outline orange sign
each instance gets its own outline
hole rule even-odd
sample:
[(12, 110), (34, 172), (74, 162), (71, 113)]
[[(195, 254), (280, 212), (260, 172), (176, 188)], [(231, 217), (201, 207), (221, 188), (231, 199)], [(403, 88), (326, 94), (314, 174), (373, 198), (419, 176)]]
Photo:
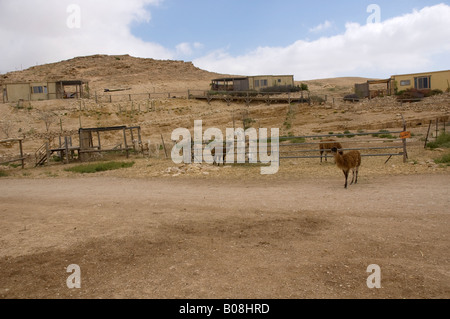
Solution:
[(411, 138), (411, 132), (407, 131), (400, 133), (400, 138), (403, 139)]

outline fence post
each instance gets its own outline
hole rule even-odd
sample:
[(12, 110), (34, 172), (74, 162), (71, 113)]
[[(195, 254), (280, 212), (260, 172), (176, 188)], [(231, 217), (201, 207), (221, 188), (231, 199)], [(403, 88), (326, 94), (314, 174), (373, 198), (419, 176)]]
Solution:
[(124, 143), (126, 150), (126, 157), (129, 158), (129, 151), (127, 142), (126, 133), (126, 128), (124, 128), (123, 131)]
[[(403, 142), (403, 163), (406, 163), (408, 158), (407, 149), (407, 142), (405, 137), (402, 142)], [(403, 131), (406, 132), (407, 126), (406, 127), (406, 122), (402, 114), (403, 127)]]
[(424, 148), (426, 148), (427, 144), (430, 131), (432, 123), (431, 119), (430, 121), (427, 133), (425, 140), (425, 143)]
[(49, 142), (48, 140), (45, 144), (46, 150), (46, 161), (47, 159), (46, 163), (47, 167), (49, 165), (50, 157), (50, 151)]
[(24, 161), (23, 150), (22, 140), (19, 140), (19, 144), (20, 152), (21, 161), (22, 169), (24, 169), (25, 165)]
[(435, 138), (437, 141), (438, 135), (438, 126), (439, 118), (436, 118), (436, 134)]
[(65, 152), (66, 158), (65, 160), (66, 164), (69, 164), (69, 152), (68, 137), (66, 136), (64, 137), (65, 141)]
[(163, 136), (161, 133), (161, 137), (164, 150), (166, 159), (168, 158), (167, 152)]

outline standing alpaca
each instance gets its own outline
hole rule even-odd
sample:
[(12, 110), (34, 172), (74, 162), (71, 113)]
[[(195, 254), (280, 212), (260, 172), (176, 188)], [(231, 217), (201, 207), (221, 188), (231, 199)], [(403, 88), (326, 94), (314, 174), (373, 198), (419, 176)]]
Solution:
[(334, 156), (337, 166), (342, 169), (345, 176), (345, 188), (347, 188), (347, 182), (350, 169), (351, 169), (353, 174), (352, 177), (351, 186), (354, 182), (357, 185), (359, 168), (361, 164), (361, 156), (360, 152), (356, 151), (351, 151), (345, 154), (344, 155), (342, 151), (338, 153), (338, 149), (335, 147), (331, 150)]
[(225, 163), (227, 148), (225, 144), (223, 147), (222, 155), (220, 156), (219, 152), (216, 156), (215, 152), (215, 148), (214, 147), (211, 151), (211, 155), (213, 156), (213, 166), (216, 162), (219, 167), (221, 162), (224, 167)]
[[(320, 152), (320, 160), (322, 163), (322, 158), (324, 151), (325, 153), (325, 160), (327, 163), (327, 154), (330, 153), (332, 148), (342, 149), (343, 148), (341, 144), (332, 139), (326, 139), (328, 140), (324, 140), (319, 144)], [(343, 155), (343, 153), (341, 150), (340, 154)]]

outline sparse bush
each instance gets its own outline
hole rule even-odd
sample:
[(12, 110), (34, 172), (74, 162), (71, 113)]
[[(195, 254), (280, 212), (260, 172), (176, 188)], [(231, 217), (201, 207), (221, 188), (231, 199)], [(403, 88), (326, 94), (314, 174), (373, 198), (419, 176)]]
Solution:
[(111, 170), (113, 170), (132, 167), (135, 163), (136, 162), (105, 162), (107, 163), (102, 163), (90, 164), (80, 165), (65, 169), (65, 171), (67, 171), (79, 173), (83, 174), (86, 173), (93, 173)]
[(52, 112), (41, 112), (40, 116), (38, 117), (44, 122), (46, 129), (47, 133), (48, 132), (52, 123), (56, 122), (56, 114)]
[(372, 137), (385, 138), (393, 139), (394, 137), (395, 136), (391, 135), (389, 131), (385, 130), (380, 130), (379, 133), (372, 134)]
[(303, 91), (308, 91), (309, 89), (307, 84), (301, 83), (300, 86), (300, 90)]
[(446, 164), (446, 166), (450, 166), (450, 153), (448, 154), (446, 154), (440, 157), (441, 158), (434, 159), (434, 162), (437, 164)]
[(417, 99), (421, 99), (425, 97), (428, 97), (436, 95), (443, 94), (443, 91), (439, 89), (430, 90), (430, 89), (419, 90), (417, 89), (411, 88), (409, 89), (396, 92), (397, 98), (399, 100)]
[(247, 129), (252, 127), (252, 125), (255, 121), (255, 120), (249, 117), (245, 117), (244, 116), (243, 121), (244, 130), (248, 130)]
[(444, 92), (442, 90), (438, 89), (433, 89), (435, 90), (431, 90), (430, 95), (430, 96), (443, 94)]
[(8, 175), (5, 171), (1, 170), (0, 171), (0, 177), (7, 177)]
[(448, 133), (441, 133), (443, 134), (439, 135), (437, 139), (433, 142), (427, 143), (427, 147), (432, 148), (430, 149), (441, 148), (450, 148), (450, 134)]
[(7, 137), (5, 138), (9, 138), (11, 133), (13, 124), (12, 121), (1, 121), (0, 124), (0, 129), (4, 134)]
[(284, 136), (286, 137), (280, 137), (280, 141), (289, 141), (291, 143), (305, 143), (306, 139), (302, 137), (286, 136), (288, 137)]
[(345, 136), (348, 138), (352, 138), (356, 136), (354, 134), (350, 134), (352, 133), (348, 130), (347, 130), (343, 133), (348, 135)]
[(317, 104), (321, 104), (325, 103), (325, 99), (319, 96), (311, 96), (310, 99), (312, 103)]
[[(298, 92), (304, 89), (300, 86), (295, 86), (287, 85), (285, 86), (278, 86), (266, 87), (261, 89), (260, 92), (267, 93), (279, 93)], [(307, 91), (307, 87), (306, 85), (306, 89)]]

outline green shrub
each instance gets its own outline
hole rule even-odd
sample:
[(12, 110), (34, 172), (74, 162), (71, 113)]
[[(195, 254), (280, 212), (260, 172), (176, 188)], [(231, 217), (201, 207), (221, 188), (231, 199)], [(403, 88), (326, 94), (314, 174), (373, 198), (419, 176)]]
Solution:
[(439, 158), (435, 159), (434, 162), (438, 164), (446, 164), (446, 166), (450, 166), (450, 153), (445, 155), (444, 155)]
[(311, 102), (315, 104), (321, 104), (325, 103), (325, 99), (319, 96), (318, 96), (315, 95), (310, 97)]
[(307, 84), (301, 83), (300, 88), (301, 91), (308, 91), (309, 89)]
[(353, 134), (351, 134), (351, 132), (347, 130), (343, 133), (348, 135), (345, 136), (348, 138), (352, 138), (356, 136)]
[(0, 177), (5, 177), (9, 175), (5, 172), (6, 171), (1, 170), (0, 171)]
[(280, 141), (288, 141), (292, 143), (305, 143), (306, 139), (302, 137), (297, 137), (289, 136), (287, 137), (280, 137)]
[(385, 130), (380, 130), (379, 133), (372, 134), (372, 137), (387, 138), (391, 139), (396, 137), (392, 136), (389, 131)]
[(90, 164), (80, 165), (65, 169), (65, 171), (67, 171), (84, 174), (85, 173), (93, 173), (111, 170), (113, 170), (132, 167), (135, 163), (136, 162), (106, 162), (104, 163), (96, 163)]
[(450, 148), (450, 134), (448, 133), (441, 133), (443, 134), (439, 135), (437, 139), (433, 142), (427, 143), (427, 147), (432, 148), (430, 149), (441, 148)]
[(294, 92), (298, 92), (302, 90), (307, 90), (307, 86), (306, 84), (306, 89), (304, 89), (303, 83), (302, 86), (290, 86), (292, 85), (279, 86), (265, 87), (260, 89), (260, 92), (269, 93), (281, 93)]

